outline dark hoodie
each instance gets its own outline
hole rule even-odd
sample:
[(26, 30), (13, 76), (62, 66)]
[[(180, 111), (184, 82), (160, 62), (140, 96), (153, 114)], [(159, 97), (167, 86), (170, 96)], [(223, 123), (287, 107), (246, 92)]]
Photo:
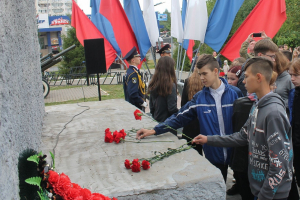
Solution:
[(216, 136), (207, 136), (207, 144), (209, 145), (226, 147), (241, 146), (249, 144), (249, 159), (248, 176), (252, 193), (261, 200), (266, 200), (287, 198), (291, 188), (293, 160), (292, 135), (291, 129), (285, 109), (285, 103), (279, 95), (271, 92), (263, 97), (252, 107), (248, 120), (239, 132), (224, 137)]

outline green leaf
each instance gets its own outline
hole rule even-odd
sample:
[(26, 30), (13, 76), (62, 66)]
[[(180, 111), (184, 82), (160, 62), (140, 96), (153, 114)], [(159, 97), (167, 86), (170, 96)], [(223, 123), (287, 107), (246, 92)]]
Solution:
[(43, 155), (42, 154), (42, 151), (40, 151), (38, 155), (39, 156)]
[(38, 155), (33, 155), (27, 158), (28, 161), (36, 162), (34, 163), (38, 164), (39, 162), (39, 160)]
[(32, 177), (25, 180), (25, 182), (29, 184), (39, 186), (37, 187), (41, 188), (40, 184), (42, 179), (41, 177)]
[(52, 156), (53, 164), (52, 168), (55, 169), (55, 158), (53, 153), (51, 152), (50, 151), (51, 158)]

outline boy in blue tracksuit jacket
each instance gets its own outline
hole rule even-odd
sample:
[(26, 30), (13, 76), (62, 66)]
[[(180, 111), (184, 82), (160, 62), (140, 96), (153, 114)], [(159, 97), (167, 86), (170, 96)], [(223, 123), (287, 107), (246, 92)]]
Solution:
[[(233, 133), (232, 123), (233, 105), (234, 101), (240, 97), (243, 97), (241, 91), (236, 87), (229, 85), (226, 80), (218, 77), (219, 67), (217, 60), (210, 55), (205, 55), (197, 62), (196, 66), (201, 80), (205, 86), (203, 90), (194, 95), (193, 99), (183, 106), (178, 113), (173, 115), (158, 125), (152, 130), (141, 129), (137, 133), (137, 138), (140, 139), (150, 135), (158, 135), (170, 131), (166, 126), (167, 125), (175, 129), (183, 127), (198, 117), (199, 121), (201, 134), (206, 135), (228, 135)], [(231, 149), (229, 148), (215, 147), (204, 145), (203, 148), (206, 158), (214, 165), (221, 170), (223, 177), (226, 183), (227, 170), (231, 153)]]

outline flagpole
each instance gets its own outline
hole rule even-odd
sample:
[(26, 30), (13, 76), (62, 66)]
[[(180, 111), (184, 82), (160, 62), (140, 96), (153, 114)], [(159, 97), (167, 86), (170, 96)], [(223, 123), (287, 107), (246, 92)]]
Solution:
[(179, 53), (181, 45), (178, 43), (179, 44), (178, 48), (177, 57), (176, 70), (175, 69), (176, 74), (175, 72), (177, 78), (178, 78), (177, 74), (178, 66), (179, 57)]
[(177, 57), (178, 58), (178, 56), (180, 56), (179, 59), (178, 59), (177, 58), (178, 63), (178, 67), (177, 65), (178, 68), (176, 68), (177, 72), (176, 71), (177, 75), (177, 79), (179, 75), (180, 66), (181, 62), (181, 55), (182, 49), (182, 45), (180, 45), (180, 49), (179, 54)]
[(153, 52), (153, 48), (152, 45), (150, 49), (151, 49), (152, 58), (153, 56), (154, 67), (156, 67), (156, 59), (155, 52)]
[(149, 72), (150, 76), (152, 75), (149, 68), (146, 61), (145, 63), (144, 61), (144, 63), (146, 66)]
[(128, 68), (126, 67), (127, 65), (126, 64), (120, 56), (116, 53), (115, 54), (121, 61), (124, 65), (124, 67)]
[(194, 58), (189, 72), (188, 77), (189, 78), (194, 65), (195, 65), (196, 59), (197, 56), (201, 46), (201, 41), (200, 43), (197, 50), (196, 54)]
[(185, 60), (186, 56), (186, 49), (184, 55), (184, 56), (181, 69), (179, 77), (178, 81), (179, 80), (180, 82), (182, 74)]

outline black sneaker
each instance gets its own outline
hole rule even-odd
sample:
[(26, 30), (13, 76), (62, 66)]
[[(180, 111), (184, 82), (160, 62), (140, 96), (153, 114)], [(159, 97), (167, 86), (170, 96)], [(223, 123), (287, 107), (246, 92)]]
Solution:
[(237, 184), (235, 184), (231, 187), (233, 188), (228, 189), (226, 193), (228, 194), (226, 195), (235, 195), (239, 193), (238, 190)]

